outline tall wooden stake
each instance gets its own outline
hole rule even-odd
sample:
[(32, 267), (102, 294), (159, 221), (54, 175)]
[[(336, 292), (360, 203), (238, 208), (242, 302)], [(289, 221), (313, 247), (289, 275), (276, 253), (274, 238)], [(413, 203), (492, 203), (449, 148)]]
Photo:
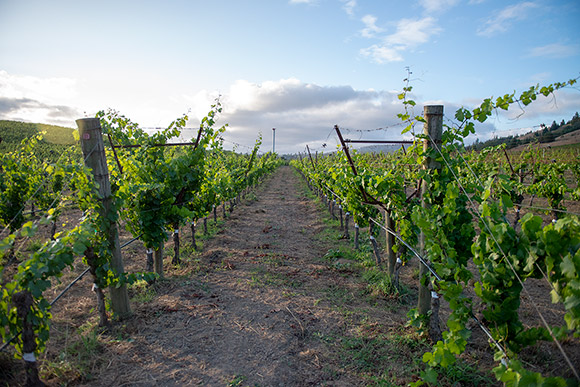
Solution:
[(159, 275), (159, 279), (164, 277), (163, 270), (163, 260), (164, 248), (164, 244), (162, 243), (160, 247), (156, 248), (154, 252), (154, 272)]
[[(443, 106), (441, 105), (424, 106), (424, 117), (426, 121), (423, 132), (427, 137), (423, 142), (423, 148), (426, 156), (423, 161), (423, 169), (441, 169), (441, 164), (429, 155), (433, 147), (433, 141), (439, 148), (441, 145), (442, 136)], [(424, 265), (420, 265), (420, 269), (419, 276), (420, 280), (419, 289), (418, 310), (421, 315), (427, 316), (431, 306), (431, 292), (428, 286), (421, 285), (421, 282), (425, 281), (424, 278), (429, 278), (429, 271)], [(430, 188), (426, 180), (427, 179), (423, 179), (421, 189), (422, 206), (426, 209), (427, 205), (424, 200), (424, 197)], [(425, 256), (425, 237), (423, 232), (419, 237), (419, 242), (421, 254)]]
[[(111, 269), (116, 277), (124, 273), (124, 269), (118, 234), (117, 223), (110, 221), (109, 215), (112, 205), (111, 189), (107, 164), (100, 123), (99, 118), (85, 118), (76, 120), (79, 132), (82, 150), (86, 164), (92, 171), (95, 180), (99, 186), (98, 193), (102, 201), (101, 212), (100, 216), (105, 220), (105, 233), (111, 255)], [(124, 284), (118, 287), (110, 285), (109, 290), (111, 301), (111, 306), (114, 314), (120, 318), (128, 317), (131, 313), (131, 310), (126, 286)]]
[(33, 319), (29, 317), (34, 300), (31, 293), (27, 290), (14, 294), (12, 298), (14, 305), (16, 306), (18, 319), (21, 320), (22, 325), (21, 342), (22, 343), (23, 359), (25, 363), (26, 381), (25, 386), (37, 387), (46, 386), (39, 378), (37, 362), (35, 356), (35, 352), (37, 348), (34, 333)]
[[(393, 250), (395, 243), (395, 239), (393, 235), (387, 231), (386, 234), (386, 250), (387, 258), (386, 256), (387, 263), (387, 267), (388, 273), (392, 280), (394, 274), (396, 262), (396, 256)], [(385, 211), (385, 228), (394, 232), (395, 226), (394, 222), (391, 216), (391, 211)]]

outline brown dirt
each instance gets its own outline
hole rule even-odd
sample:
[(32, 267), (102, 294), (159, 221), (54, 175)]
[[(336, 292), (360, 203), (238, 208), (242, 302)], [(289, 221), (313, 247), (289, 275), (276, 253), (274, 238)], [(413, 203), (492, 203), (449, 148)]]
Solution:
[[(225, 385), (229, 382), (244, 379), (244, 385), (317, 385), (330, 378), (321, 365), (318, 350), (308, 343), (306, 338), (314, 332), (343, 324), (339, 314), (326, 307), (317, 304), (321, 297), (318, 281), (313, 274), (325, 268), (318, 261), (327, 251), (311, 239), (322, 228), (312, 204), (296, 193), (296, 178), (289, 168), (283, 168), (258, 193), (258, 200), (247, 203), (232, 214), (223, 232), (205, 245), (201, 260), (209, 264), (207, 272), (196, 275), (186, 275), (162, 289), (154, 301), (136, 308), (135, 317), (125, 323), (133, 341), (122, 343), (110, 349), (114, 360), (95, 385)], [(333, 385), (348, 385), (357, 384), (347, 374), (334, 380)]]
[[(329, 250), (350, 245), (335, 228), (330, 228), (320, 207), (308, 197), (296, 172), (289, 167), (282, 167), (234, 210), (215, 237), (205, 241), (201, 252), (194, 252), (186, 244), (192, 233), (187, 229), (182, 230), (183, 266), (171, 268), (172, 243), (166, 245), (166, 278), (150, 287), (151, 299), (146, 302), (133, 300), (133, 315), (98, 337), (96, 346), (84, 361), (83, 373), (62, 366), (72, 359), (71, 343), (78, 343), (79, 331), (85, 336), (97, 319), (93, 310), (95, 303), (88, 275), (55, 307), (48, 348), (42, 359), (44, 380), (51, 385), (121, 386), (181, 386), (185, 385), (232, 386), (296, 386), (315, 385), (338, 386), (371, 385), (382, 382), (402, 386), (417, 379), (423, 354), (430, 345), (405, 325), (407, 312), (416, 303), (417, 266), (414, 262), (404, 268), (401, 279), (409, 293), (405, 296), (391, 297), (371, 291), (360, 277), (363, 268), (357, 263), (342, 259), (332, 261), (323, 257)], [(473, 336), (463, 360), (486, 373), (489, 379), (480, 385), (494, 383), (488, 369), (494, 366), (493, 353), (479, 329), (474, 327)], [(523, 357), (534, 370), (562, 376), (562, 364), (550, 343), (524, 352)], [(143, 271), (145, 258), (143, 245), (138, 242), (124, 250), (127, 271)], [(13, 385), (23, 380), (19, 363), (6, 364), (0, 357), (0, 368), (13, 369), (0, 376), (1, 385)], [(541, 305), (555, 315), (548, 323), (562, 325), (562, 310), (542, 300)], [(521, 312), (527, 324), (536, 325), (537, 313), (524, 301)], [(580, 347), (576, 339), (564, 343), (576, 363), (580, 358)], [(83, 269), (79, 267), (66, 274), (62, 284), (55, 287), (54, 295)], [(550, 290), (540, 283), (532, 289), (534, 294), (547, 296)], [(475, 385), (477, 380), (470, 373), (459, 385)], [(131, 289), (131, 295), (137, 297), (147, 291)], [(443, 302), (441, 316), (445, 318), (449, 311)], [(131, 238), (122, 231), (122, 243)], [(535, 364), (539, 357), (544, 364)], [(444, 385), (454, 384), (449, 379)]]

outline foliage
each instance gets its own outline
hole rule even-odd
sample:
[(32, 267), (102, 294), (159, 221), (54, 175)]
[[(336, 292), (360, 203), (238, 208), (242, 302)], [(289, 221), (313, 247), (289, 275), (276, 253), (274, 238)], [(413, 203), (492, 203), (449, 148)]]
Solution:
[[(57, 233), (54, 239), (41, 244), (19, 265), (17, 273), (11, 279), (4, 279), (0, 296), (0, 335), (5, 343), (15, 337), (16, 356), (22, 356), (21, 327), (12, 298), (19, 291), (29, 291), (33, 297), (34, 302), (27, 317), (33, 326), (38, 351), (43, 351), (48, 340), (51, 304), (44, 298), (44, 291), (62, 276), (64, 268), (72, 267), (76, 256), (81, 255), (91, 270), (95, 284), (101, 289), (154, 278), (153, 273), (115, 273), (112, 268), (109, 242), (110, 224), (118, 221), (120, 212), (135, 236), (140, 236), (147, 246), (158, 247), (166, 240), (166, 228), (178, 229), (180, 224), (207, 214), (212, 206), (236, 196), (249, 185), (256, 184), (263, 175), (279, 165), (279, 159), (271, 153), (258, 158), (259, 138), (251, 155), (239, 155), (223, 151), (220, 136), (226, 127), (214, 128), (220, 108), (219, 100), (202, 120), (195, 144), (186, 148), (159, 147), (178, 137), (187, 120), (187, 116), (180, 117), (163, 130), (150, 135), (128, 119), (113, 110), (98, 113), (104, 133), (117, 145), (136, 145), (132, 148), (107, 150), (112, 189), (111, 199), (102, 198), (88, 168), (71, 152), (63, 152), (54, 162), (43, 158), (41, 150), (42, 136), (36, 135), (26, 139), (13, 151), (0, 154), (0, 218), (6, 234), (0, 242), (0, 263), (13, 252), (16, 245), (35, 235), (39, 224), (23, 210), (33, 202), (42, 214), (40, 223), (54, 222), (65, 204), (72, 203), (84, 213), (78, 225), (71, 230)], [(22, 128), (24, 133), (35, 133), (33, 126), (11, 124), (11, 128)], [(93, 254), (84, 254), (90, 249)]]
[[(490, 344), (497, 350), (495, 358), (505, 363), (496, 369), (496, 377), (510, 385), (523, 385), (531, 380), (546, 385), (567, 383), (561, 378), (544, 378), (539, 374), (525, 370), (516, 358), (522, 349), (539, 341), (560, 339), (571, 333), (578, 336), (580, 301), (578, 274), (580, 267), (580, 222), (574, 215), (559, 216), (563, 200), (578, 196), (563, 176), (569, 170), (577, 179), (580, 175), (577, 158), (565, 158), (558, 162), (543, 163), (541, 155), (531, 148), (517, 157), (507, 154), (504, 146), (487, 149), (480, 153), (466, 153), (463, 142), (465, 137), (475, 132), (475, 122), (484, 122), (497, 110), (506, 110), (514, 104), (524, 107), (536, 100), (538, 95), (548, 96), (556, 90), (576, 84), (575, 79), (542, 87), (533, 86), (516, 97), (515, 92), (496, 98), (487, 98), (475, 109), (459, 108), (454, 117), (461, 123), (456, 126), (445, 126), (440, 144), (425, 135), (414, 135), (415, 144), (405, 152), (401, 150), (390, 155), (351, 155), (356, 172), (351, 169), (343, 151), (318, 159), (316, 164), (301, 160), (292, 162), (316, 189), (334, 194), (360, 224), (367, 224), (369, 217), (378, 217), (377, 209), (364, 203), (374, 202), (391, 213), (397, 234), (411, 246), (416, 246), (422, 233), (424, 258), (438, 275), (420, 279), (423, 285), (429, 284), (448, 301), (451, 311), (442, 340), (435, 343), (432, 351), (424, 354), (423, 359), (429, 366), (416, 386), (426, 382), (436, 386), (440, 369), (452, 366), (466, 349), (470, 333), (466, 324), (473, 315), (473, 300), (462, 292), (474, 279), (466, 264), (473, 259), (478, 272), (474, 291), (483, 308), (483, 323), (488, 326), (492, 338)], [(525, 327), (519, 319), (520, 301), (526, 278), (545, 278), (551, 283), (553, 303), (563, 303), (566, 310), (565, 327)], [(529, 214), (520, 219), (519, 214), (524, 193), (547, 198), (554, 220), (545, 226), (540, 217)], [(415, 103), (406, 98), (412, 89), (407, 82), (400, 97), (406, 110), (398, 117), (408, 124), (403, 132), (410, 132), (416, 122), (425, 122), (424, 117), (413, 117), (412, 112)], [(397, 241), (396, 251), (405, 259), (412, 258), (406, 247)], [(425, 187), (421, 198), (407, 192), (420, 185)], [(408, 314), (419, 323), (429, 318), (412, 311)], [(516, 211), (516, 220), (511, 224), (506, 220), (508, 211)], [(435, 169), (422, 168), (429, 162)], [(420, 147), (420, 141), (430, 146)]]

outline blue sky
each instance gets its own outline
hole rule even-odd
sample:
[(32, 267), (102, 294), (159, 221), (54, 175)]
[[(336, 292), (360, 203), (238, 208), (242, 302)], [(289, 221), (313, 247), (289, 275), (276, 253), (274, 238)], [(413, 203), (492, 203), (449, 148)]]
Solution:
[[(225, 144), (252, 145), (259, 131), (263, 133), (266, 148), (271, 142), (271, 128), (275, 126), (278, 152), (301, 152), (308, 143), (314, 150), (326, 143), (333, 147), (336, 140), (327, 137), (334, 124), (351, 129), (372, 129), (397, 123), (396, 114), (403, 110), (395, 95), (403, 89), (407, 66), (412, 72), (413, 97), (417, 102), (417, 115), (423, 104), (441, 103), (450, 119), (458, 106), (473, 107), (484, 98), (527, 89), (531, 85), (563, 81), (580, 76), (580, 3), (576, 0), (497, 1), (493, 0), (424, 0), (398, 1), (324, 0), (130, 1), (0, 0), (0, 118), (59, 124), (75, 128), (74, 120), (112, 107), (145, 127), (161, 127), (190, 110), (191, 126), (196, 127), (214, 99), (220, 94), (224, 109), (219, 123), (229, 123)], [(520, 110), (498, 115), (477, 129), (479, 138), (523, 132), (537, 125), (570, 118), (580, 107), (580, 90), (568, 89), (534, 104), (517, 120)], [(366, 138), (400, 139), (400, 127), (362, 135)]]

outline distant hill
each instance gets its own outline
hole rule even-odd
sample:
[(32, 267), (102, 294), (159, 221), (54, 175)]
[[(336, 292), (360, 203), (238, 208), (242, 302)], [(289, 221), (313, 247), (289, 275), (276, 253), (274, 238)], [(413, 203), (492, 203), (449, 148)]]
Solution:
[(46, 132), (43, 138), (44, 142), (55, 144), (70, 145), (74, 144), (75, 142), (73, 135), (74, 129), (58, 126), (36, 123), (28, 123), (16, 121), (0, 120), (0, 137), (3, 143), (19, 143), (23, 140), (41, 132)]
[(563, 119), (559, 124), (555, 121), (549, 126), (541, 124), (539, 130), (516, 136), (498, 137), (482, 142), (477, 141), (467, 148), (469, 149), (480, 150), (487, 147), (496, 146), (502, 144), (506, 144), (507, 149), (521, 150), (530, 144), (537, 144), (541, 147), (555, 147), (576, 144), (580, 144), (580, 116), (578, 112), (567, 122)]
[(0, 153), (9, 152), (19, 148), (22, 141), (42, 132), (46, 132), (43, 136), (42, 141), (38, 144), (37, 149), (39, 155), (53, 160), (65, 150), (76, 143), (73, 135), (74, 129), (58, 126), (36, 123), (28, 123), (16, 121), (0, 120)]

